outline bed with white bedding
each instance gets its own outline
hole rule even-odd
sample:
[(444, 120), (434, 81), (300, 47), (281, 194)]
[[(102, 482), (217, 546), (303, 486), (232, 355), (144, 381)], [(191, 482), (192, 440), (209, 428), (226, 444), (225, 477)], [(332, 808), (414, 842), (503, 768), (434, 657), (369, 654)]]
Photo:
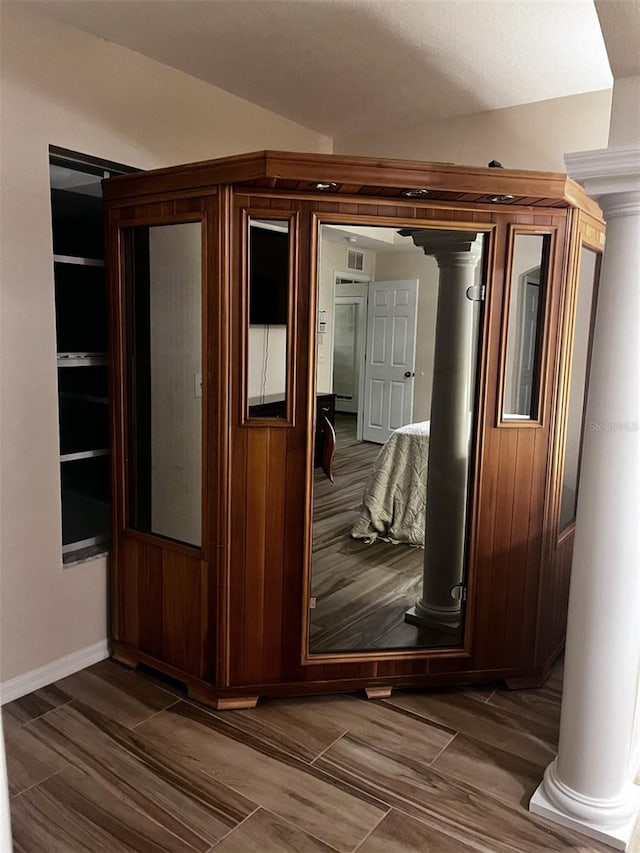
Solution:
[(430, 421), (405, 425), (394, 431), (380, 451), (374, 463), (365, 488), (361, 515), (352, 528), (351, 537), (370, 543), (379, 538), (386, 541), (424, 547), (427, 469)]

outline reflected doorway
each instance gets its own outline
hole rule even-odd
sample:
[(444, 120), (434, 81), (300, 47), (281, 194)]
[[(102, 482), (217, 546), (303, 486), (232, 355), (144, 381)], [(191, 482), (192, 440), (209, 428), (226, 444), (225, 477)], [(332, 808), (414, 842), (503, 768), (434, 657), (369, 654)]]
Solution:
[[(316, 399), (323, 419), (333, 406), (334, 451), (330, 480), (323, 470), (316, 426), (316, 467), (314, 473), (310, 629), (310, 654), (324, 654), (459, 646), (462, 642), (463, 608), (457, 592), (464, 582), (468, 490), (476, 394), (476, 360), (482, 311), (473, 294), (481, 291), (483, 234), (432, 229), (406, 229), (323, 224), (319, 242), (318, 309), (323, 321), (318, 327)], [(369, 280), (339, 284), (342, 256), (356, 238), (363, 256), (363, 273)], [(376, 376), (369, 369), (372, 364), (388, 369), (388, 376)], [(378, 394), (366, 393), (367, 380)], [(357, 363), (358, 351), (365, 355), (364, 362)], [(372, 423), (379, 431), (366, 431)]]
[(363, 297), (334, 297), (334, 322), (335, 326), (333, 352), (333, 390), (336, 395), (336, 411), (357, 414), (361, 395), (360, 383), (363, 375), (364, 349), (364, 330), (363, 326), (365, 302)]

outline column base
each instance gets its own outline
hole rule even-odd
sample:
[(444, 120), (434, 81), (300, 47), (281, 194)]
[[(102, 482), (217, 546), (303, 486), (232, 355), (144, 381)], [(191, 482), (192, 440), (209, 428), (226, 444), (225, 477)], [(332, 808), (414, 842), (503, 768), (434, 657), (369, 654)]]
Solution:
[[(529, 812), (539, 816), (608, 845), (617, 850), (628, 851), (640, 813), (640, 787), (632, 784), (629, 798), (630, 802), (625, 804), (625, 811), (630, 812), (630, 816), (623, 818), (622, 823), (615, 825), (603, 825), (597, 822), (597, 819), (591, 820), (585, 817), (577, 817), (559, 808), (550, 798), (544, 787), (550, 775), (546, 772), (545, 779), (538, 787), (531, 799), (529, 805)], [(597, 807), (593, 804), (592, 810), (597, 815)], [(553, 763), (548, 769), (555, 767)]]
[(454, 630), (459, 628), (461, 624), (461, 608), (459, 602), (449, 607), (443, 607), (427, 604), (420, 599), (416, 605), (408, 610), (405, 614), (404, 621), (419, 627), (442, 628), (450, 630)]

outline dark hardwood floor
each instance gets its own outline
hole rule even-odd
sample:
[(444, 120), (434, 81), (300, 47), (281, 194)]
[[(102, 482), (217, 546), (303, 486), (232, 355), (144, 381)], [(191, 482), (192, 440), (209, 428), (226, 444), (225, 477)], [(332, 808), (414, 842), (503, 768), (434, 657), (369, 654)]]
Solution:
[(351, 528), (359, 516), (366, 481), (381, 445), (356, 441), (356, 416), (336, 413), (336, 432), (335, 482), (331, 483), (319, 469), (315, 470), (312, 578), (312, 595), (316, 597), (316, 607), (311, 612), (310, 648), (313, 653), (396, 648), (410, 648), (460, 644), (458, 635), (437, 630), (420, 628), (404, 622), (405, 612), (416, 603), (421, 593), (424, 551), (420, 548), (378, 540), (371, 544), (350, 538)]
[(5, 706), (4, 717), (15, 853), (117, 853), (121, 851), (193, 853), (354, 853), (546, 853), (604, 853), (608, 848), (529, 814), (525, 807), (555, 749), (560, 709), (561, 669), (558, 665), (543, 689), (508, 693), (503, 688), (397, 691), (386, 701), (369, 701), (355, 695), (261, 701), (255, 710), (214, 712), (187, 700), (177, 686), (106, 661)]

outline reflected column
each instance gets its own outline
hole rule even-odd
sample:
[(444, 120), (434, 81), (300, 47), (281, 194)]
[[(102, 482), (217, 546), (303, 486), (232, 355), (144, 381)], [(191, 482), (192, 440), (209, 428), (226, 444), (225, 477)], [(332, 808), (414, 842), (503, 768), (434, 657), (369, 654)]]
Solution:
[(405, 615), (405, 621), (421, 626), (456, 628), (460, 625), (461, 602), (452, 598), (451, 590), (462, 582), (464, 571), (466, 510), (475, 371), (474, 302), (467, 297), (467, 290), (474, 286), (476, 268), (482, 252), (482, 239), (474, 232), (436, 231), (431, 229), (411, 232), (414, 244), (436, 259), (439, 269), (438, 307), (437, 311), (428, 462), (424, 565), (422, 597)]

